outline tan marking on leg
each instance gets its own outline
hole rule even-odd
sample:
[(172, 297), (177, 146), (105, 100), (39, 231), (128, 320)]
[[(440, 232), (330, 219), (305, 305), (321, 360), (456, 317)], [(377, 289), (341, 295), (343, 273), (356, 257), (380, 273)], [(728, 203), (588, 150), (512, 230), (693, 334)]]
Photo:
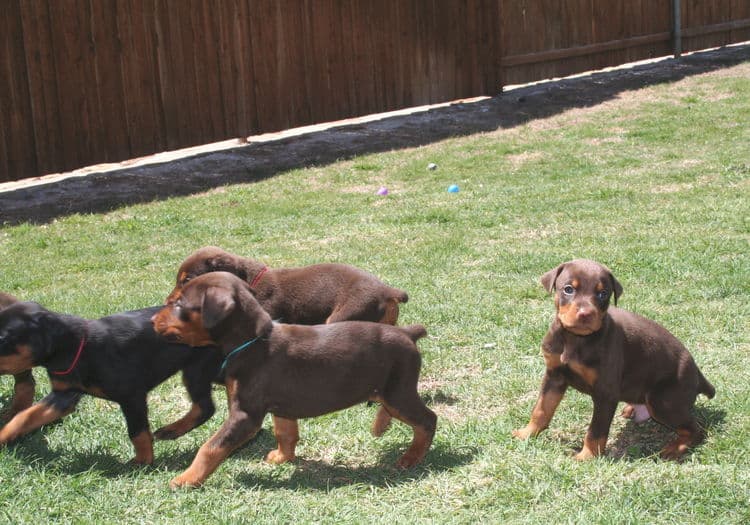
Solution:
[(432, 442), (433, 436), (420, 426), (413, 425), (413, 439), (409, 448), (397, 462), (396, 465), (400, 468), (410, 468), (421, 462), (424, 458)]
[(266, 457), (267, 462), (275, 464), (280, 464), (286, 462), (292, 461), (296, 458), (295, 451), (296, 444), (299, 440), (298, 425), (297, 420), (284, 418), (274, 415), (273, 422), (274, 434), (279, 448), (268, 453)]
[(132, 462), (136, 464), (147, 464), (149, 465), (153, 463), (154, 456), (153, 451), (153, 437), (149, 431), (145, 430), (131, 438), (136, 454)]
[(231, 412), (232, 404), (236, 399), (236, 395), (238, 388), (238, 382), (236, 378), (226, 378), (225, 381), (226, 397), (229, 409)]
[(216, 447), (212, 445), (212, 438), (201, 447), (192, 463), (188, 469), (178, 476), (171, 480), (170, 487), (173, 489), (184, 486), (191, 487), (199, 487), (207, 478), (231, 453), (233, 449), (222, 447)]
[(0, 444), (4, 444), (12, 441), (44, 425), (57, 420), (66, 415), (66, 413), (60, 411), (51, 406), (41, 403), (37, 403), (13, 417), (0, 431)]
[(380, 406), (377, 413), (371, 429), (372, 436), (378, 437), (382, 436), (389, 427), (392, 421), (392, 417), (385, 407)]
[(581, 451), (573, 457), (579, 461), (591, 459), (599, 456), (604, 453), (607, 439), (606, 437), (594, 439), (587, 434), (584, 439), (583, 447)]
[(543, 356), (545, 361), (546, 367), (549, 370), (553, 370), (561, 366), (562, 366), (561, 358), (561, 354), (557, 353), (547, 352), (543, 352)]
[(523, 429), (517, 429), (512, 432), (513, 436), (520, 439), (525, 439), (536, 436), (548, 427), (551, 420), (564, 394), (553, 391), (549, 391), (546, 393), (541, 393), (534, 408), (533, 409), (529, 423)]
[(677, 432), (678, 436), (677, 438), (665, 446), (661, 453), (661, 457), (668, 460), (678, 460), (694, 445), (700, 440), (693, 432), (685, 429), (679, 429)]
[(433, 440), (434, 431), (431, 433), (421, 426), (411, 422), (403, 416), (400, 412), (390, 405), (382, 404), (387, 412), (391, 416), (411, 427), (413, 431), (413, 438), (409, 448), (396, 463), (396, 466), (400, 468), (410, 468), (422, 461)]
[(183, 435), (196, 427), (197, 422), (202, 414), (202, 410), (198, 404), (193, 403), (187, 414), (178, 420), (157, 430), (154, 435), (156, 439), (162, 440), (165, 439), (175, 439)]
[(21, 380), (17, 379), (14, 388), (14, 395), (10, 405), (0, 416), (0, 421), (8, 421), (22, 411), (27, 409), (32, 405), (35, 392), (35, 383), (32, 376), (30, 379)]

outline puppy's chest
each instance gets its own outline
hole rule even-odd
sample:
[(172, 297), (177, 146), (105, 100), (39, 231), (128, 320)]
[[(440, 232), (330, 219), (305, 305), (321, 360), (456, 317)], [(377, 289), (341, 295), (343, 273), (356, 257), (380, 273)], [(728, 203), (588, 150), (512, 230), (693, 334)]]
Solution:
[(566, 341), (562, 338), (551, 338), (551, 340), (544, 339), (543, 352), (547, 369), (562, 371), (571, 379), (574, 387), (587, 391), (593, 388), (599, 378), (600, 362), (599, 356), (594, 352), (577, 344)]

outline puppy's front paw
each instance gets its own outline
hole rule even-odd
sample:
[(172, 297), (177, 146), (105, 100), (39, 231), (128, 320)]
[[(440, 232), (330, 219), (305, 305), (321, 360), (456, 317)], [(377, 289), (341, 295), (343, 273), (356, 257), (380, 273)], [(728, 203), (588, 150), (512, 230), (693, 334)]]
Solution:
[(296, 457), (293, 456), (289, 457), (279, 450), (277, 449), (268, 453), (265, 459), (267, 463), (276, 464), (276, 465), (291, 461)]
[(525, 428), (516, 429), (512, 431), (512, 436), (518, 439), (525, 440), (531, 437), (535, 437), (539, 432), (535, 428), (530, 426), (523, 427)]
[(679, 461), (689, 449), (689, 445), (679, 439), (677, 439), (665, 446), (660, 453), (661, 458), (666, 460)]
[(153, 454), (145, 454), (143, 455), (137, 455), (129, 462), (133, 465), (138, 466), (143, 466), (152, 465), (154, 458)]
[(421, 462), (424, 457), (408, 451), (397, 461), (396, 465), (398, 468), (405, 469), (411, 468)]
[(187, 488), (197, 488), (201, 486), (202, 482), (196, 479), (192, 479), (184, 473), (172, 479), (169, 484), (171, 490), (176, 490), (183, 487)]
[(573, 456), (573, 459), (577, 461), (587, 461), (596, 458), (597, 456), (592, 453), (588, 449), (584, 448), (580, 452)]

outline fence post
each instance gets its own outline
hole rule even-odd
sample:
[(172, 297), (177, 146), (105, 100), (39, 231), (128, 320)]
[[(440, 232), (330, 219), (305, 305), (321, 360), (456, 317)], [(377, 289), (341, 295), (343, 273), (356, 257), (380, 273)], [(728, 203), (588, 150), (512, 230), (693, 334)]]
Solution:
[(673, 16), (672, 24), (673, 34), (673, 52), (675, 58), (679, 58), (682, 53), (682, 44), (681, 21), (681, 0), (673, 0), (672, 4), (673, 6), (672, 12)]

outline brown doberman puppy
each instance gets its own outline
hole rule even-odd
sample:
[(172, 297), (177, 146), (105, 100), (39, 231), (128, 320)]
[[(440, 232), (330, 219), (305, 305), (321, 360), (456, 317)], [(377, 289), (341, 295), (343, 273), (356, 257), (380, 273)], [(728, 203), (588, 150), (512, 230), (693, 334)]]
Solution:
[[(31, 369), (14, 373), (14, 394), (10, 406), (0, 413), (0, 422), (6, 422), (13, 418), (19, 412), (31, 406), (35, 392), (35, 381)], [(0, 292), (0, 310), (19, 301), (13, 296), (6, 293)], [(5, 374), (10, 373), (6, 370), (0, 369), (0, 374)]]
[(273, 414), (274, 433), (279, 447), (267, 455), (266, 460), (275, 464), (293, 460), (298, 439), (298, 419), (318, 416), (340, 410), (368, 400), (381, 404), (371, 431), (377, 437), (387, 429), (393, 416), (413, 428), (413, 439), (410, 447), (396, 464), (406, 469), (420, 462), (431, 444), (436, 426), (437, 416), (424, 405), (416, 390), (422, 358), (414, 341), (427, 334), (421, 325), (402, 327), (362, 321), (347, 321), (323, 325), (309, 326), (275, 323), (254, 297), (248, 283), (227, 272), (212, 272), (193, 279), (171, 297), (170, 301), (153, 319), (156, 331), (166, 337), (192, 345), (217, 344), (224, 352), (229, 416), (219, 431), (202, 446), (190, 467), (170, 482), (172, 487), (201, 485), (230, 453), (253, 437), (260, 429), (265, 413)]
[[(0, 310), (0, 369), (16, 373), (38, 365), (47, 369), (52, 391), (40, 401), (15, 415), (0, 431), (0, 446), (73, 412), (84, 393), (118, 403), (126, 420), (127, 430), (136, 452), (134, 463), (149, 464), (153, 461), (153, 439), (174, 439), (206, 421), (215, 412), (211, 395), (212, 381), (217, 376), (223, 358), (216, 348), (200, 349), (167, 341), (155, 332), (151, 320), (161, 307), (154, 307), (117, 314), (93, 320), (52, 312), (35, 303), (19, 302)], [(178, 371), (182, 371), (183, 381), (193, 402), (191, 409), (185, 417), (160, 429), (152, 436), (148, 426), (147, 397), (150, 391)]]
[(691, 447), (699, 443), (705, 436), (690, 412), (699, 393), (711, 398), (716, 394), (714, 388), (703, 376), (687, 349), (667, 330), (651, 320), (609, 305), (611, 298), (616, 303), (623, 288), (607, 268), (593, 261), (579, 259), (564, 263), (544, 274), (540, 280), (547, 291), (555, 293), (556, 316), (541, 345), (546, 365), (539, 396), (527, 427), (513, 431), (515, 437), (523, 439), (536, 435), (547, 428), (568, 385), (593, 397), (594, 411), (582, 448), (575, 458), (583, 460), (598, 456), (604, 452), (610, 426), (619, 400), (629, 403), (623, 415), (633, 416), (637, 404), (645, 404), (649, 414), (657, 421), (677, 431), (678, 437), (662, 450), (662, 458), (678, 459)]
[(271, 269), (257, 261), (229, 253), (218, 247), (209, 246), (197, 250), (187, 257), (178, 270), (175, 288), (168, 298), (168, 302), (190, 280), (204, 273), (222, 271), (229, 272), (248, 282), (257, 300), (273, 319), (284, 323), (312, 325), (349, 320), (370, 321), (396, 325), (399, 313), (399, 303), (408, 302), (408, 293), (387, 285), (371, 274), (350, 265), (331, 263), (317, 264), (296, 268)]

